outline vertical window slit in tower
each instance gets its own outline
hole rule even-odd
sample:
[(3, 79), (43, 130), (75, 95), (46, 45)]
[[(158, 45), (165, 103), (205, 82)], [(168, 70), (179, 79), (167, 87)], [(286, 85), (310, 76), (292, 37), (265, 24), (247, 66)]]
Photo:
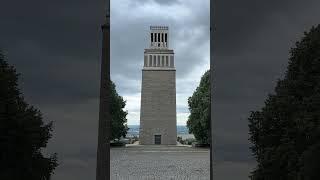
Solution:
[(158, 42), (160, 42), (160, 33), (158, 33)]
[(161, 33), (161, 42), (164, 42), (164, 35), (165, 34)]
[(158, 68), (160, 65), (160, 55), (158, 55), (157, 64)]
[(148, 65), (149, 67), (152, 66), (152, 55), (149, 55), (149, 64)]
[(156, 56), (154, 56), (153, 59), (153, 67), (156, 67)]
[(162, 60), (161, 65), (163, 68), (164, 64), (164, 56), (162, 56)]
[(169, 63), (168, 62), (168, 56), (166, 56), (166, 62), (165, 66), (167, 67)]
[(153, 42), (153, 33), (151, 33), (151, 42)]
[(145, 55), (144, 58), (144, 67), (148, 66), (147, 65), (147, 57), (149, 56)]
[(157, 38), (155, 37), (157, 37), (157, 33), (154, 33), (154, 42), (157, 42)]
[(168, 47), (167, 38), (167, 33), (165, 33), (165, 47)]

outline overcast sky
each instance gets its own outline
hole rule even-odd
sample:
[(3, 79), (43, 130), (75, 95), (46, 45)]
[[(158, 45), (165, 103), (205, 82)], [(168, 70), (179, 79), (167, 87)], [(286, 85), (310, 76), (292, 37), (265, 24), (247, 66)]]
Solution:
[(185, 125), (189, 114), (187, 100), (192, 94), (199, 83), (202, 74), (210, 68), (209, 51), (209, 1), (195, 1), (187, 0), (182, 4), (178, 1), (167, 0), (146, 1), (119, 0), (121, 1), (112, 1), (111, 6), (111, 78), (116, 84), (119, 94), (123, 96), (127, 103), (126, 109), (128, 110), (128, 124), (139, 124), (140, 116), (141, 76), (142, 78), (143, 56), (144, 48), (149, 48), (149, 25), (164, 25), (169, 26), (170, 36), (169, 42), (170, 46), (175, 52), (175, 60), (177, 83), (176, 81), (177, 101), (177, 125)]
[[(27, 101), (41, 110), (46, 121), (54, 121), (53, 137), (49, 144), (49, 152), (57, 152), (60, 164), (53, 179), (57, 180), (86, 179), (94, 179), (97, 136), (98, 106), (101, 47), (101, 33), (100, 26), (103, 22), (105, 13), (105, 4), (103, 0), (67, 0), (46, 1), (34, 0), (25, 1), (9, 0), (2, 0), (0, 8), (0, 47), (7, 55), (9, 63), (15, 66), (22, 75), (20, 79), (21, 88)], [(316, 0), (303, 1), (295, 0), (270, 0), (266, 1), (246, 0), (217, 0), (215, 4), (215, 16), (216, 30), (214, 38), (215, 92), (214, 104), (215, 160), (215, 179), (232, 180), (246, 180), (249, 172), (254, 166), (249, 150), (247, 119), (251, 110), (256, 110), (261, 107), (268, 93), (272, 93), (277, 79), (282, 77), (288, 62), (288, 51), (307, 29), (320, 22), (320, 1)], [(209, 67), (209, 0), (112, 0), (111, 6), (111, 78), (116, 83), (118, 92), (127, 100), (128, 120), (129, 124), (139, 124), (141, 76), (141, 70), (143, 63), (143, 50), (147, 47), (149, 25), (166, 25), (170, 27), (170, 48), (174, 49), (177, 74), (177, 98), (178, 124), (185, 124), (188, 115), (187, 100), (198, 84), (201, 76)]]

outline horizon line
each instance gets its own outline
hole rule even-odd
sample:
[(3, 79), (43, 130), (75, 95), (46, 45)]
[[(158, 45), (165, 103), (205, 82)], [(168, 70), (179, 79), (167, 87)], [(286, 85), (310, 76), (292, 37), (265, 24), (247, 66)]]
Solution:
[[(126, 124), (129, 126), (136, 126), (141, 124)], [(188, 126), (185, 124), (186, 125), (181, 124), (177, 124), (177, 126)]]

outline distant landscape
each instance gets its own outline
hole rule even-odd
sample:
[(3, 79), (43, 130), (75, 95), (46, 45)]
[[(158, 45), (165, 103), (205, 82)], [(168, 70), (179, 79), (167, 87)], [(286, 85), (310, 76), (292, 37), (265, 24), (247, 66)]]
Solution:
[[(183, 137), (181, 138), (183, 139), (190, 138), (194, 138), (194, 135), (193, 134), (189, 134), (189, 130), (188, 130), (187, 126), (186, 126), (181, 125), (177, 126), (177, 136)], [(131, 137), (135, 136), (139, 137), (139, 127), (141, 126), (137, 125), (128, 125), (129, 129), (127, 135), (127, 137)]]

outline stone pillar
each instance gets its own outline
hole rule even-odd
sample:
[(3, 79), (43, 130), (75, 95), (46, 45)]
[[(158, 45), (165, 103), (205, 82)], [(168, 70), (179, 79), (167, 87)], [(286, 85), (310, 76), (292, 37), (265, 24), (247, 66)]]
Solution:
[(211, 0), (210, 5), (210, 90), (211, 95), (210, 98), (210, 140), (210, 178), (211, 180), (214, 179), (213, 176), (213, 163), (214, 157), (213, 144), (214, 146), (213, 127), (213, 105), (212, 101), (213, 99), (215, 90), (214, 89), (214, 70), (213, 55), (214, 49), (213, 51), (214, 45), (213, 37), (215, 28), (214, 21), (213, 13), (214, 11), (214, 4)]
[(110, 0), (107, 1), (107, 6), (106, 21), (104, 25), (102, 25), (103, 40), (102, 41), (102, 51), (101, 66), (100, 93), (99, 116), (98, 141), (97, 152), (96, 175), (96, 180), (110, 180), (110, 145), (111, 125), (110, 104)]

